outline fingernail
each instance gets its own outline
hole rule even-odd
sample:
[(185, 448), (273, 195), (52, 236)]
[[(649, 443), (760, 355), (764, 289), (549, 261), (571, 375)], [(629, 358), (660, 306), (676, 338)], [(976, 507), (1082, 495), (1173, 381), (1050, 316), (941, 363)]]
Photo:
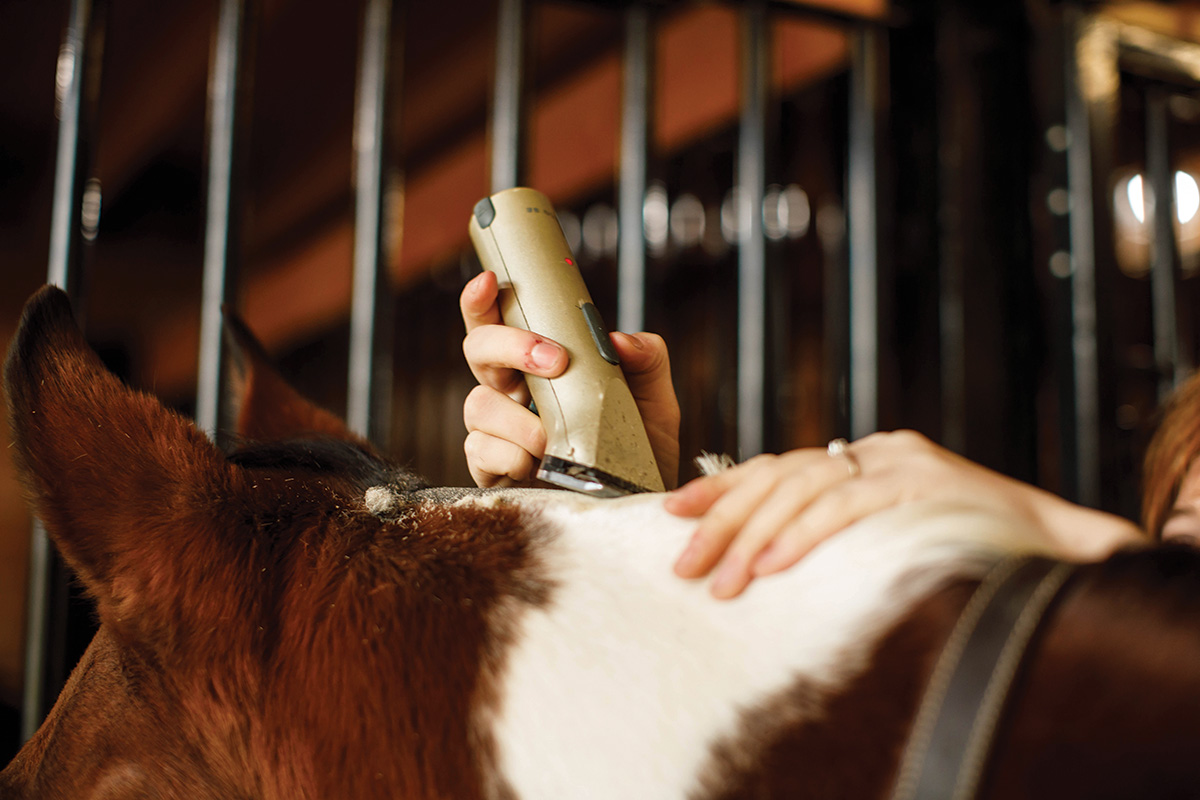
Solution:
[(699, 534), (695, 533), (692, 537), (689, 543), (683, 552), (676, 561), (675, 568), (676, 573), (684, 577), (688, 577), (692, 576), (698, 563), (701, 550), (701, 546)]
[(543, 342), (539, 342), (532, 349), (530, 354), (534, 365), (540, 368), (545, 369), (551, 368), (557, 362), (560, 352), (560, 348), (555, 345)]
[(617, 335), (622, 336), (630, 345), (636, 349), (641, 350), (645, 349), (644, 343), (641, 338), (635, 335), (622, 332), (617, 332)]
[(725, 560), (720, 566), (715, 576), (711, 589), (712, 594), (717, 598), (726, 599), (732, 597), (738, 593), (744, 584), (744, 570), (741, 564), (731, 560)]
[(786, 563), (787, 555), (783, 548), (779, 546), (777, 542), (773, 542), (760, 553), (754, 561), (751, 567), (751, 573), (756, 577), (773, 573), (782, 568)]

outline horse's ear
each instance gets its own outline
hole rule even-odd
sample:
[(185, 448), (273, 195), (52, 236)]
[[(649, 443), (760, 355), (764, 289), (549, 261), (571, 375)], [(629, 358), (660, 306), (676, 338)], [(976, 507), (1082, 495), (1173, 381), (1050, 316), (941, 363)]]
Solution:
[(203, 522), (204, 511), (240, 491), (237, 472), (218, 449), (189, 420), (165, 408), (155, 398), (130, 388), (105, 369), (78, 329), (65, 293), (46, 286), (28, 302), (5, 364), (4, 375), (17, 466), (33, 503), (61, 553), (98, 600), (102, 617), (119, 620), (133, 612), (130, 602), (144, 608), (162, 598), (146, 596), (152, 587), (168, 584), (179, 574), (181, 559), (193, 565), (217, 554), (212, 521)]
[(227, 338), (230, 342), (233, 367), (233, 391), (237, 412), (237, 433), (243, 438), (261, 441), (276, 441), (312, 435), (327, 436), (350, 441), (369, 449), (365, 440), (351, 432), (341, 419), (305, 398), (280, 375), (262, 345), (238, 315), (226, 306), (223, 310)]

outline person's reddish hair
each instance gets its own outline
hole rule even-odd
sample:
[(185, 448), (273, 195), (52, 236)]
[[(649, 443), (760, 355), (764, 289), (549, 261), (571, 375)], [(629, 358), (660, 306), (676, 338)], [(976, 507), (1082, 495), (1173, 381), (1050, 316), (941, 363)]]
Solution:
[(1162, 529), (1177, 499), (1179, 491), (1187, 471), (1200, 452), (1200, 372), (1187, 380), (1174, 392), (1165, 405), (1160, 423), (1146, 451), (1143, 469), (1142, 518), (1144, 529), (1154, 538), (1161, 538)]

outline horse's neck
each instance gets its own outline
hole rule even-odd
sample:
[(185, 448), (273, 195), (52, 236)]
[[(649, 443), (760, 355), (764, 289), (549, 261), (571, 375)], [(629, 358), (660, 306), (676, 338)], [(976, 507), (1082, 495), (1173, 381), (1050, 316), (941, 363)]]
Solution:
[(1121, 553), (1103, 563), (1082, 566), (1039, 641), (1013, 698), (1006, 735), (999, 740), (992, 768), (991, 798), (1086, 796), (1125, 797), (1193, 797), (1200, 785), (1200, 761), (1194, 757), (1200, 744), (1200, 554), (1182, 549)]
[[(756, 582), (739, 600), (721, 602), (709, 597), (705, 583), (684, 581), (672, 575), (671, 566), (696, 524), (667, 515), (656, 497), (605, 503), (548, 503), (539, 512), (546, 531), (538, 556), (555, 588), (545, 607), (516, 611), (516, 642), (506, 657), (498, 718), (487, 721), (498, 743), (500, 768), (521, 798), (568, 796), (583, 786), (593, 787), (594, 796), (685, 796), (707, 774), (722, 770), (720, 753), (745, 752), (751, 760), (763, 746), (763, 731), (783, 731), (824, 715), (824, 704), (863, 673), (881, 636), (922, 599), (953, 575), (978, 573), (992, 558), (980, 555), (979, 544), (964, 544), (964, 533), (1004, 549), (1017, 539), (1007, 523), (943, 513), (932, 518), (918, 508), (887, 515), (835, 537), (784, 574)], [(751, 718), (758, 731), (744, 730)]]

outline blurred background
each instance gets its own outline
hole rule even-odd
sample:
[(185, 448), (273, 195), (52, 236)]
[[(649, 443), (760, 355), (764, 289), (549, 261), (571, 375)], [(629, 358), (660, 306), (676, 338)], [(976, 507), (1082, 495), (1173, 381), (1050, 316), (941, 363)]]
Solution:
[[(1200, 229), (1200, 3), (925, 0), (759, 0), (752, 2), (589, 2), (585, 0), (395, 0), (384, 24), (376, 244), (380, 278), (377, 393), (387, 396), (371, 432), (390, 454), (436, 483), (466, 485), (461, 404), (474, 382), (462, 360), (458, 292), (479, 269), (465, 233), (473, 203), (504, 183), (497, 162), (509, 157), (511, 178), (549, 194), (609, 327), (631, 320), (666, 337), (683, 411), (682, 453), (777, 451), (909, 426), (984, 464), (1088, 504), (1137, 517), (1138, 464), (1160, 400), (1196, 361)], [(79, 167), (68, 187), (71, 285), (89, 339), (113, 371), (187, 415), (197, 412), (202, 308), (214, 147), (218, 23), (233, 0), (93, 0), (88, 37), (64, 48), (75, 0), (0, 0), (0, 343), (8, 344), (25, 298), (48, 279), (59, 133), (75, 68), (84, 68)], [(365, 155), (355, 156), (374, 1), (246, 0), (243, 20), (230, 229), (224, 245), (228, 296), (300, 390), (337, 413), (347, 412), (353, 274)], [(88, 607), (58, 570), (44, 625), (55, 630), (40, 660), (27, 661), (31, 523), (8, 458), (0, 459), (0, 764), (17, 749), (24, 689), (34, 684), (51, 700), (91, 632)], [(519, 133), (505, 146), (501, 124), (515, 121)]]

